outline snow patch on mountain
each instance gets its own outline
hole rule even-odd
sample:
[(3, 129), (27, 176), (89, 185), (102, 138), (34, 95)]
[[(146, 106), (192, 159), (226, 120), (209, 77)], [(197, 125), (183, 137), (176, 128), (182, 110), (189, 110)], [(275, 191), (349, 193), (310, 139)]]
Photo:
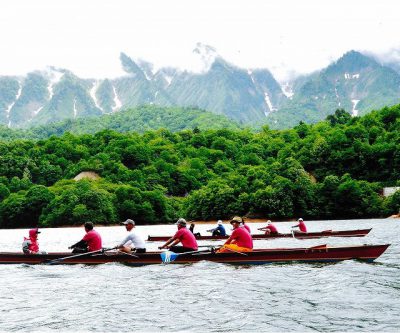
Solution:
[(112, 112), (114, 112), (120, 109), (122, 105), (122, 104), (118, 96), (115, 86), (113, 86), (114, 98), (114, 100), (113, 98), (115, 104), (112, 108)]
[(336, 86), (335, 87), (335, 93), (338, 103), (339, 108), (341, 105), (340, 96), (339, 98), (338, 92)]
[(95, 81), (91, 89), (90, 90), (90, 95), (92, 98), (95, 104), (95, 106), (103, 112), (104, 112), (104, 110), (100, 105), (98, 102), (96, 95), (96, 92), (100, 83), (100, 81)]
[(8, 121), (8, 125), (6, 125), (10, 128), (11, 126), (10, 113), (17, 100), (18, 100), (21, 95), (22, 90), (22, 86), (20, 82), (18, 80), (19, 88), (14, 101), (7, 107), (6, 112), (6, 117)]
[(77, 112), (76, 103), (76, 98), (74, 98), (73, 108), (74, 116), (74, 120), (77, 116)]
[(357, 116), (359, 111), (356, 109), (357, 105), (358, 104), (360, 100), (354, 99), (351, 100), (351, 101), (353, 105), (352, 110), (352, 116)]
[(264, 98), (266, 103), (268, 107), (271, 112), (278, 111), (276, 110), (278, 109), (273, 106), (269, 96), (267, 92), (264, 93)]
[(282, 84), (281, 87), (283, 93), (287, 98), (292, 99), (294, 94), (293, 89), (290, 83), (288, 82), (286, 82)]
[(39, 107), (38, 109), (34, 111), (34, 115), (36, 116), (43, 108), (43, 106)]
[(353, 74), (348, 73), (344, 73), (344, 77), (346, 80), (353, 79), (359, 79), (360, 75), (359, 73)]
[(49, 92), (49, 100), (51, 100), (54, 95), (54, 87), (61, 79), (64, 74), (64, 73), (58, 71), (52, 70), (48, 72), (49, 76), (49, 84), (47, 88)]

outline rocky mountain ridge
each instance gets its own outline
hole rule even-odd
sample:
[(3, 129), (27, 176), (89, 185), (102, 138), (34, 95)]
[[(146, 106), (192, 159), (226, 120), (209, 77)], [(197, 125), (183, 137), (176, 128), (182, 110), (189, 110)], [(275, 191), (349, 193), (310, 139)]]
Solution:
[(204, 70), (196, 73), (184, 71), (169, 67), (154, 70), (152, 64), (145, 61), (135, 61), (123, 52), (120, 56), (121, 65), (127, 75), (112, 79), (82, 79), (65, 69), (49, 68), (44, 71), (32, 72), (23, 77), (11, 76), (0, 76), (0, 123), (12, 128), (25, 128), (65, 120), (111, 114), (120, 110), (145, 105), (196, 107), (226, 116), (242, 124), (257, 125), (269, 124), (273, 128), (282, 128), (294, 126), (300, 121), (311, 123), (325, 118), (339, 108), (343, 108), (354, 115), (361, 115), (378, 108), (399, 103), (400, 97), (400, 74), (390, 67), (379, 63), (373, 58), (354, 51), (350, 51), (324, 69), (298, 78), (281, 86), (268, 69), (245, 69), (232, 65), (216, 54), (215, 50), (209, 47), (204, 50), (200, 47), (195, 50), (207, 65)]

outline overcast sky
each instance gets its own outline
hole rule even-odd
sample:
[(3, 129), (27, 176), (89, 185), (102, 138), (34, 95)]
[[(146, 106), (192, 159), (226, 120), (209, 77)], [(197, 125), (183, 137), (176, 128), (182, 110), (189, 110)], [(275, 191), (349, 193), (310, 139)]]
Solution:
[(240, 67), (249, 68), (269, 68), (278, 79), (283, 79), (291, 72), (305, 73), (324, 67), (350, 49), (387, 54), (400, 59), (400, 1), (382, 0), (198, 0), (0, 0), (0, 75), (19, 75), (35, 69), (42, 69), (48, 65), (67, 68), (82, 77), (114, 77), (122, 74), (119, 58), (120, 52), (124, 52), (135, 60), (142, 58), (154, 63), (157, 67), (166, 66), (185, 68), (195, 68), (193, 50), (197, 42), (213, 46), (224, 59)]

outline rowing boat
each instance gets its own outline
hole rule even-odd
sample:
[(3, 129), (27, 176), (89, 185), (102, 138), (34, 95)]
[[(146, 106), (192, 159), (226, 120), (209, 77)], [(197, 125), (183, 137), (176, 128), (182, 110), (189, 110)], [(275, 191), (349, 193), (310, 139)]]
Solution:
[[(372, 229), (346, 230), (332, 231), (334, 230), (326, 230), (318, 232), (298, 232), (298, 231), (291, 233), (265, 234), (256, 234), (252, 235), (252, 239), (265, 239), (288, 238), (293, 237), (299, 239), (308, 239), (328, 237), (363, 237), (367, 235)], [(219, 240), (226, 239), (230, 236), (217, 236), (207, 235), (203, 236), (195, 235), (197, 240)], [(148, 235), (148, 241), (165, 241), (171, 238), (171, 236), (154, 236)]]
[[(180, 254), (173, 263), (185, 264), (190, 263), (194, 263), (205, 260), (218, 263), (237, 264), (259, 264), (278, 263), (301, 262), (333, 262), (354, 259), (371, 262), (377, 258), (388, 248), (390, 244), (383, 245), (371, 245), (351, 246), (333, 247), (324, 245), (302, 248), (285, 248), (257, 249), (252, 252), (242, 253), (231, 252), (223, 253), (217, 253), (211, 250), (200, 251), (196, 253)], [(108, 252), (84, 255), (67, 258), (71, 253), (24, 254), (24, 253), (0, 252), (0, 264), (44, 264), (50, 262), (57, 264), (90, 264), (121, 263), (129, 265), (138, 266), (162, 263), (161, 252), (156, 252), (138, 253), (133, 256), (119, 252)]]

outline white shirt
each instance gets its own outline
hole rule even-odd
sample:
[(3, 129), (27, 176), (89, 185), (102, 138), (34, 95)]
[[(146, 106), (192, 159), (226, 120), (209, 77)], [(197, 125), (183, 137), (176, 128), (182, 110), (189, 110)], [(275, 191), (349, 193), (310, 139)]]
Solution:
[(139, 248), (141, 249), (145, 249), (146, 247), (145, 242), (141, 235), (139, 234), (135, 231), (131, 231), (125, 239), (121, 242), (120, 246), (127, 246), (133, 244), (133, 247), (137, 249)]

